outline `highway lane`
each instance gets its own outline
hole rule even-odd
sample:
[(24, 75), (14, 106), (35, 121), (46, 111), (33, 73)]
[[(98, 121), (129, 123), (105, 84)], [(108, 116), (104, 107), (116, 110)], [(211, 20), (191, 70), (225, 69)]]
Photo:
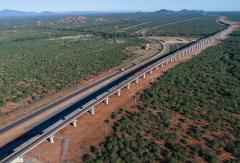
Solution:
[[(112, 79), (115, 79), (113, 78), (124, 74), (138, 66), (133, 64), (129, 66), (124, 68), (124, 71), (118, 71), (111, 74), (102, 79), (99, 80), (94, 83), (79, 90), (69, 95), (64, 97), (57, 101), (49, 105), (22, 118), (8, 125), (1, 128), (0, 129), (0, 134), (7, 132), (12, 129), (21, 124), (28, 121), (34, 117), (35, 117), (45, 112), (46, 112), (56, 106), (78, 95), (83, 93), (88, 90), (93, 88), (100, 84)], [(157, 53), (152, 55), (152, 56), (146, 58), (140, 63), (144, 63), (152, 58), (160, 56), (164, 54), (165, 50), (166, 49), (164, 44), (162, 43), (157, 43), (159, 44), (161, 48), (160, 52)], [(148, 41), (150, 41), (149, 39)], [(1, 146), (1, 142), (0, 144)]]
[[(8, 125), (1, 128), (0, 129), (0, 134), (1, 134), (8, 131), (9, 130), (17, 126), (17, 125), (29, 120), (34, 117), (44, 112), (45, 112), (53, 107), (54, 107), (59, 104), (75, 96), (84, 92), (89, 89), (90, 89), (103, 82), (123, 72), (119, 71), (117, 72), (116, 72), (92, 84), (69, 95), (45, 107), (44, 108), (34, 112), (29, 116), (26, 116)], [(131, 68), (130, 66), (128, 69)]]
[(4, 159), (7, 156), (14, 152), (14, 149), (25, 143), (31, 138), (39, 134), (42, 134), (42, 130), (43, 131), (65, 117), (66, 116), (78, 109), (85, 104), (94, 99), (108, 90), (112, 88), (128, 78), (132, 76), (141, 70), (158, 61), (164, 58), (166, 56), (162, 56), (149, 62), (130, 72), (121, 77), (98, 90), (79, 101), (47, 120), (32, 129), (23, 135), (4, 146), (0, 148), (0, 160)]
[[(56, 115), (40, 124), (32, 129), (31, 130), (20, 137), (16, 139), (10, 143), (0, 148), (0, 160), (4, 159), (6, 157), (15, 151), (14, 150), (14, 149), (25, 143), (30, 139), (37, 135), (38, 135), (42, 134), (44, 130), (51, 126), (52, 126), (57, 122), (64, 119), (64, 117), (77, 110), (82, 106), (87, 103), (95, 99), (100, 95), (109, 90), (123, 81), (133, 76), (145, 68), (156, 63), (160, 60), (166, 57), (171, 54), (167, 54), (167, 55), (162, 56), (152, 60), (142, 65), (136, 69), (132, 71), (113, 81), (112, 82), (93, 93), (87, 96), (81, 100), (74, 104), (69, 107)], [(192, 46), (190, 44), (188, 48)]]

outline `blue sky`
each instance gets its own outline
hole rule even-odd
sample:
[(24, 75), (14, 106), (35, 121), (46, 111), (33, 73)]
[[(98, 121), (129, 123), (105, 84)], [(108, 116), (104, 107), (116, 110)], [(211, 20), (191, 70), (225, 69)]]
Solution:
[(209, 11), (240, 11), (240, 0), (0, 0), (0, 9), (12, 9), (28, 11), (74, 11), (100, 11), (123, 10), (146, 11), (152, 11), (161, 9), (165, 8), (166, 9), (176, 10), (185, 9), (196, 9), (200, 10), (201, 9)]

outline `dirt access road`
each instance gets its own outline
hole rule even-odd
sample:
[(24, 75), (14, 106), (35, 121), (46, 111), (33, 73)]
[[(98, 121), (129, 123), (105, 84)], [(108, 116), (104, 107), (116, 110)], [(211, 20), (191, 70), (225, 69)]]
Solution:
[[(1, 128), (0, 133), (1, 133), (0, 140), (0, 147), (15, 139), (21, 135), (25, 133), (50, 117), (51, 117), (60, 111), (61, 111), (67, 106), (68, 106), (89, 94), (95, 91), (101, 87), (108, 84), (110, 82), (134, 69), (139, 65), (135, 65), (125, 71), (119, 73), (115, 75), (115, 74), (105, 81), (95, 85), (95, 83), (93, 87), (82, 92), (77, 94), (70, 98), (66, 97), (63, 97), (64, 101), (61, 102), (51, 107), (48, 107), (48, 109), (42, 108), (42, 110), (33, 113), (24, 117), (19, 120), (14, 122), (15, 123), (10, 124), (11, 127), (7, 126), (3, 128)], [(165, 47), (163, 44), (163, 47), (160, 52), (152, 56), (155, 57), (160, 56), (166, 53)], [(43, 109), (45, 111), (41, 112)], [(144, 62), (144, 58), (142, 58), (143, 60)]]
[[(74, 128), (70, 125), (66, 127), (62, 130), (56, 135), (55, 143), (51, 144), (47, 141), (46, 141), (28, 153), (25, 157), (26, 160), (30, 160), (36, 162), (58, 162), (69, 161), (81, 162), (84, 155), (90, 151), (90, 147), (99, 145), (99, 143), (103, 142), (106, 136), (112, 133), (111, 127), (113, 124), (106, 123), (106, 120), (110, 119), (112, 112), (115, 112), (119, 110), (119, 108), (126, 108), (130, 111), (132, 110), (134, 105), (135, 105), (134, 100), (136, 93), (150, 87), (153, 82), (166, 71), (174, 67), (178, 64), (186, 61), (192, 58), (194, 56), (186, 56), (177, 61), (169, 64), (162, 68), (157, 71), (154, 71), (152, 75), (147, 75), (147, 79), (140, 80), (140, 84), (133, 84), (130, 91), (126, 89), (122, 90), (121, 97), (116, 96), (112, 96), (109, 105), (103, 103), (99, 105), (96, 109), (96, 113), (93, 117), (89, 114), (84, 115), (78, 119), (78, 127)], [(199, 50), (196, 54), (200, 52)]]

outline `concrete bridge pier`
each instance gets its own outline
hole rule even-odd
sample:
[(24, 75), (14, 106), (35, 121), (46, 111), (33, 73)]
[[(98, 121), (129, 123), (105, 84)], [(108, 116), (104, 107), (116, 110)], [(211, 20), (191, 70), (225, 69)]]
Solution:
[(175, 55), (174, 59), (176, 62), (177, 58), (177, 55)]
[(51, 145), (52, 144), (54, 143), (54, 135), (53, 135), (48, 138)]
[(146, 74), (144, 72), (143, 76), (144, 80), (146, 78)]
[(91, 110), (90, 108), (90, 113), (91, 115), (95, 115), (95, 109), (94, 106)]
[(156, 72), (159, 68), (157, 65), (155, 68)]
[(165, 64), (161, 63), (161, 67), (164, 67), (164, 65)]
[(139, 78), (137, 76), (136, 80), (136, 84), (139, 84)]
[(72, 127), (77, 127), (77, 120), (75, 120), (77, 119), (73, 120), (72, 125), (74, 126)]
[(105, 102), (108, 106), (109, 103), (109, 97), (105, 99)]
[(153, 69), (151, 69), (149, 73), (152, 74), (153, 73)]
[(121, 94), (121, 92), (120, 88), (117, 92), (117, 94), (120, 98)]
[(182, 57), (183, 53), (181, 53), (178, 55), (178, 59), (180, 59)]
[(24, 163), (23, 157), (21, 156), (12, 161), (9, 163)]
[(131, 83), (128, 83), (127, 86), (128, 91), (131, 87)]

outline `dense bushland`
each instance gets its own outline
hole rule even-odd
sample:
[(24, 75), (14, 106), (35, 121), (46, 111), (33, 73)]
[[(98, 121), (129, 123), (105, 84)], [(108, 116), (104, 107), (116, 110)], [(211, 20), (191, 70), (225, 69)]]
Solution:
[[(11, 34), (7, 40), (1, 41), (0, 48), (0, 106), (2, 106), (8, 102), (18, 102), (28, 97), (35, 99), (47, 94), (60, 90), (82, 80), (98, 74), (118, 65), (127, 59), (133, 57), (133, 55), (125, 51), (126, 47), (139, 45), (140, 46), (147, 42), (143, 39), (131, 38), (104, 39), (100, 38), (74, 39), (63, 40), (59, 39), (59, 31), (49, 36), (38, 34), (32, 34), (26, 33), (26, 38), (23, 36), (16, 35), (15, 40)], [(30, 35), (32, 39), (28, 39)], [(58, 37), (52, 37), (57, 35)]]
[(118, 112), (113, 114), (113, 132), (100, 147), (92, 147), (92, 153), (84, 157), (84, 162), (189, 162), (196, 162), (203, 161), (215, 163), (220, 161), (229, 162), (239, 162), (240, 154), (239, 141), (240, 133), (240, 66), (240, 30), (226, 41), (218, 46), (209, 48), (190, 61), (179, 65), (169, 71), (148, 89), (138, 96), (139, 98), (138, 111), (134, 112), (127, 112), (122, 109)]
[(161, 27), (158, 28), (149, 32), (148, 31), (148, 35), (157, 35), (176, 36), (201, 37), (215, 32), (220, 30), (224, 28), (225, 27), (217, 22), (217, 17), (209, 16), (205, 16), (207, 17), (200, 17), (200, 19), (197, 19), (190, 21), (183, 22), (176, 24), (169, 25)]

